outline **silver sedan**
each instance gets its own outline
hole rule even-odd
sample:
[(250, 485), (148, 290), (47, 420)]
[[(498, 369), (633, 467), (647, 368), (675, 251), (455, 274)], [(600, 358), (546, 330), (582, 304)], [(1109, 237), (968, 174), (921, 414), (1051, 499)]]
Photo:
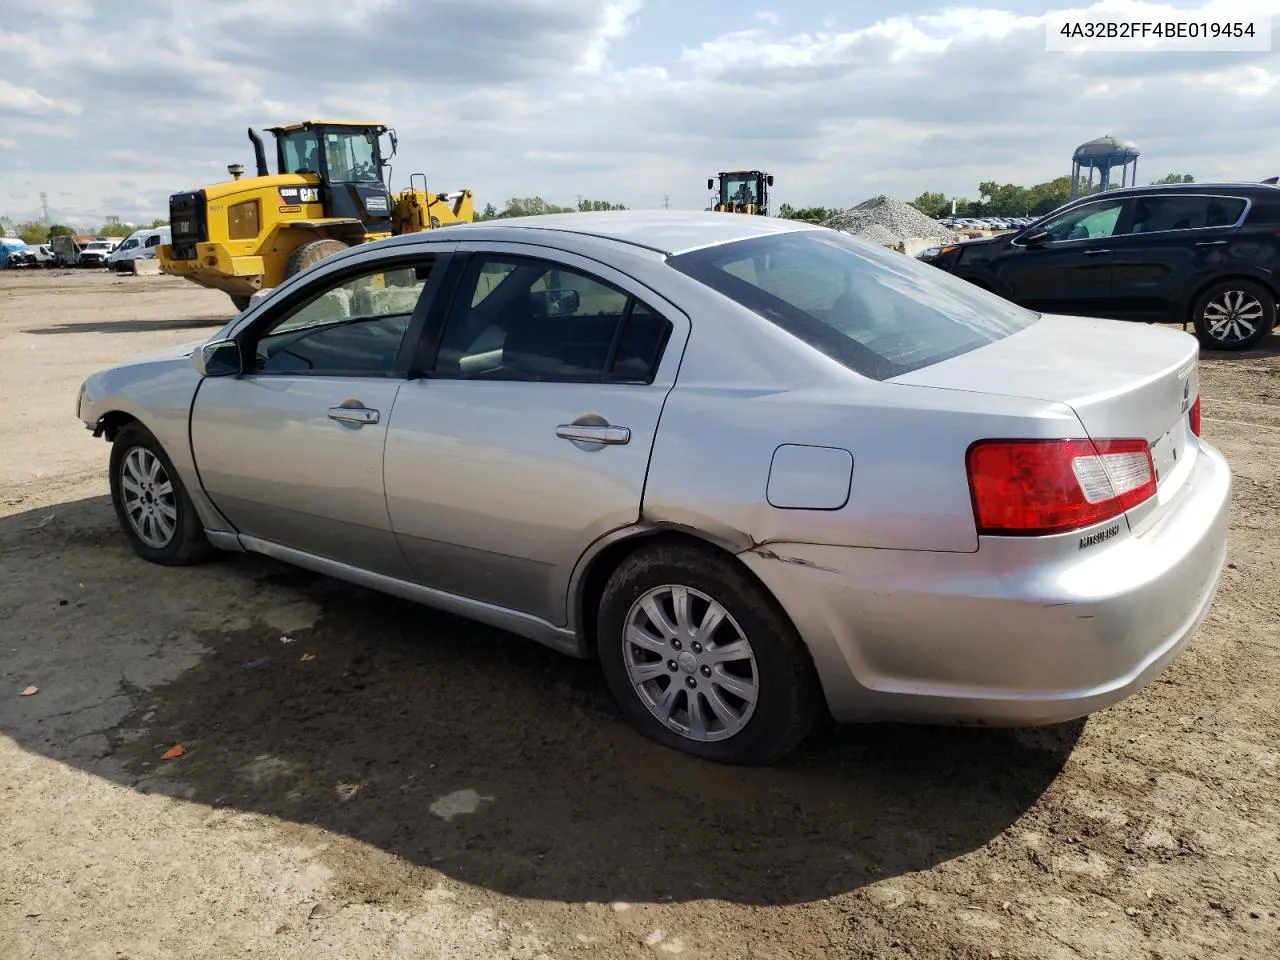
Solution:
[(750, 215), (624, 212), (540, 217), (461, 226), (359, 246), (325, 260), (261, 298), (204, 344), (99, 371), (83, 383), (76, 409), (86, 427), (111, 442), (110, 489), (123, 532), (139, 556), (160, 564), (190, 564), (216, 551), (252, 551), (506, 629), (576, 657), (595, 657), (624, 714), (653, 740), (712, 761), (767, 764), (790, 752), (819, 718), (1009, 725), (1052, 723), (1085, 715), (1136, 692), (1169, 664), (1208, 613), (1224, 563), (1230, 484), (1228, 463), (1200, 434), (1196, 339), (1173, 329), (1032, 313), (912, 259), (820, 227)]

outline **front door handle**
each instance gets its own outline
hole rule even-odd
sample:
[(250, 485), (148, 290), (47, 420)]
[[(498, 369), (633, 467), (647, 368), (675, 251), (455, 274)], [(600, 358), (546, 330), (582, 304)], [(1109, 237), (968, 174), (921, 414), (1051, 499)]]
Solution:
[(1082, 251), (1083, 255), (1088, 256), (1092, 256), (1111, 253), (1113, 251), (1109, 249), (1094, 249), (1092, 250), (1086, 250)]
[(356, 425), (378, 424), (380, 414), (378, 410), (361, 407), (352, 407), (338, 406), (329, 408), (327, 414), (330, 419), (344, 423)]
[(562, 424), (556, 427), (556, 434), (558, 438), (574, 441), (599, 444), (619, 445), (629, 443), (631, 434), (629, 428), (609, 425), (575, 424)]
[(1226, 245), (1229, 242), (1225, 240), (1217, 240), (1215, 241), (1209, 241), (1197, 242), (1194, 246), (1201, 247), (1205, 247)]

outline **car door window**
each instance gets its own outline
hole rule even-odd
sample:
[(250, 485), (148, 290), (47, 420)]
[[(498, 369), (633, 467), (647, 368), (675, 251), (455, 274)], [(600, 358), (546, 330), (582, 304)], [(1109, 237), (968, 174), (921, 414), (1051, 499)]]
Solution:
[(147, 247), (153, 247), (159, 245), (161, 237), (157, 236), (153, 236), (146, 239), (144, 246)]
[(334, 284), (283, 315), (270, 321), (254, 342), (255, 372), (269, 374), (301, 374), (347, 376), (390, 376), (430, 271), (430, 263), (370, 271)]
[(1057, 217), (1047, 221), (1040, 228), (1049, 233), (1051, 240), (1056, 241), (1087, 239), (1114, 236), (1124, 205), (1124, 200), (1118, 199), (1088, 204), (1064, 213)]
[(1239, 220), (1245, 209), (1245, 202), (1242, 198), (1215, 196), (1168, 195), (1170, 196), (1140, 198), (1135, 202), (1133, 224), (1129, 232), (1133, 234), (1232, 226)]
[(444, 327), (434, 371), (437, 376), (462, 378), (570, 382), (591, 381), (650, 382), (671, 329), (669, 322), (638, 299), (603, 280), (568, 266), (533, 258), (476, 255), (468, 263)]

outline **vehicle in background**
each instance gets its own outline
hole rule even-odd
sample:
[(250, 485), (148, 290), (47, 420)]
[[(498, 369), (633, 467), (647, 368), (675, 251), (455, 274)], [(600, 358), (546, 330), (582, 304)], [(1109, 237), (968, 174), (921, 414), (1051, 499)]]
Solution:
[(96, 268), (105, 266), (108, 256), (116, 249), (120, 242), (119, 238), (107, 238), (103, 239), (96, 239), (81, 247), (79, 257), (76, 266), (86, 268)]
[(744, 171), (723, 171), (707, 180), (707, 189), (715, 192), (711, 207), (714, 211), (753, 215), (768, 215), (769, 201), (769, 190), (774, 184), (775, 176), (758, 170)]
[(473, 195), (467, 188), (448, 195), (430, 193), (425, 173), (411, 173), (408, 187), (393, 195), (388, 185), (390, 162), (398, 147), (395, 132), (381, 122), (309, 120), (267, 129), (275, 136), (276, 174), (271, 174), (262, 137), (250, 127), (248, 134), (254, 149), (256, 176), (245, 178), (243, 164), (228, 164), (231, 180), (169, 196), (169, 217), (173, 241), (159, 245), (158, 258), (161, 271), (228, 294), (238, 311), (245, 309), (258, 289), (275, 287), (320, 260), (353, 245), (474, 220)]
[(54, 254), (55, 266), (64, 268), (77, 266), (79, 262), (81, 253), (84, 247), (100, 239), (92, 235), (60, 235), (50, 239), (49, 245)]
[(1079, 198), (1012, 234), (960, 244), (938, 245), (917, 253), (917, 258), (1028, 308), (1055, 313), (1138, 321), (1192, 323), (1206, 347), (1240, 351), (1260, 343), (1275, 327), (1280, 285), (1280, 186), (1255, 183), (1190, 183), (1121, 188)]
[(24, 250), (26, 246), (25, 242), (19, 238), (14, 238), (0, 237), (0, 267), (8, 267), (10, 258), (19, 251)]
[(55, 258), (51, 248), (47, 245), (29, 245), (17, 249), (10, 254), (7, 266), (12, 269), (51, 267), (55, 264)]
[(106, 266), (119, 270), (127, 269), (133, 260), (156, 258), (158, 245), (171, 243), (171, 229), (167, 226), (162, 227), (139, 229), (130, 234), (106, 259)]
[(118, 523), (135, 553), (153, 564), (189, 565), (219, 549), (255, 552), (503, 628), (576, 657), (596, 657), (624, 714), (653, 740), (712, 761), (768, 764), (789, 752), (825, 711), (839, 721), (900, 720), (998, 726), (1053, 723), (1089, 714), (1140, 690), (1171, 663), (1209, 611), (1225, 561), (1232, 470), (1201, 434), (1196, 339), (1177, 330), (1036, 314), (905, 256), (827, 228), (773, 217), (632, 210), (497, 220), (388, 239), (333, 254), (272, 290), (203, 343), (96, 372), (80, 387), (77, 418), (112, 444), (108, 476)]

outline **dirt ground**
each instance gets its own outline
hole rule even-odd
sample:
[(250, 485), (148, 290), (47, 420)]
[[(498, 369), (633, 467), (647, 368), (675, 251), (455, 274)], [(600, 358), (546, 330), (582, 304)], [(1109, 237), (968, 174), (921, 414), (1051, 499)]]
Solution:
[[(769, 770), (717, 768), (651, 746), (622, 723), (593, 667), (487, 629), (256, 557), (230, 556), (193, 569), (165, 569), (136, 559), (118, 530), (107, 496), (107, 444), (84, 431), (73, 417), (78, 382), (97, 367), (207, 336), (231, 314), (226, 297), (165, 277), (0, 272), (0, 561), (0, 958), (139, 960), (183, 958), (622, 958), (1112, 958), (1264, 958), (1280, 956), (1280, 597), (1277, 532), (1280, 525), (1280, 340), (1244, 356), (1207, 355), (1201, 363), (1206, 435), (1229, 456), (1237, 477), (1229, 568), (1210, 619), (1167, 674), (1138, 695), (1079, 724), (1014, 732), (872, 726), (822, 730), (791, 761)], [(186, 755), (161, 760), (178, 743)]]

